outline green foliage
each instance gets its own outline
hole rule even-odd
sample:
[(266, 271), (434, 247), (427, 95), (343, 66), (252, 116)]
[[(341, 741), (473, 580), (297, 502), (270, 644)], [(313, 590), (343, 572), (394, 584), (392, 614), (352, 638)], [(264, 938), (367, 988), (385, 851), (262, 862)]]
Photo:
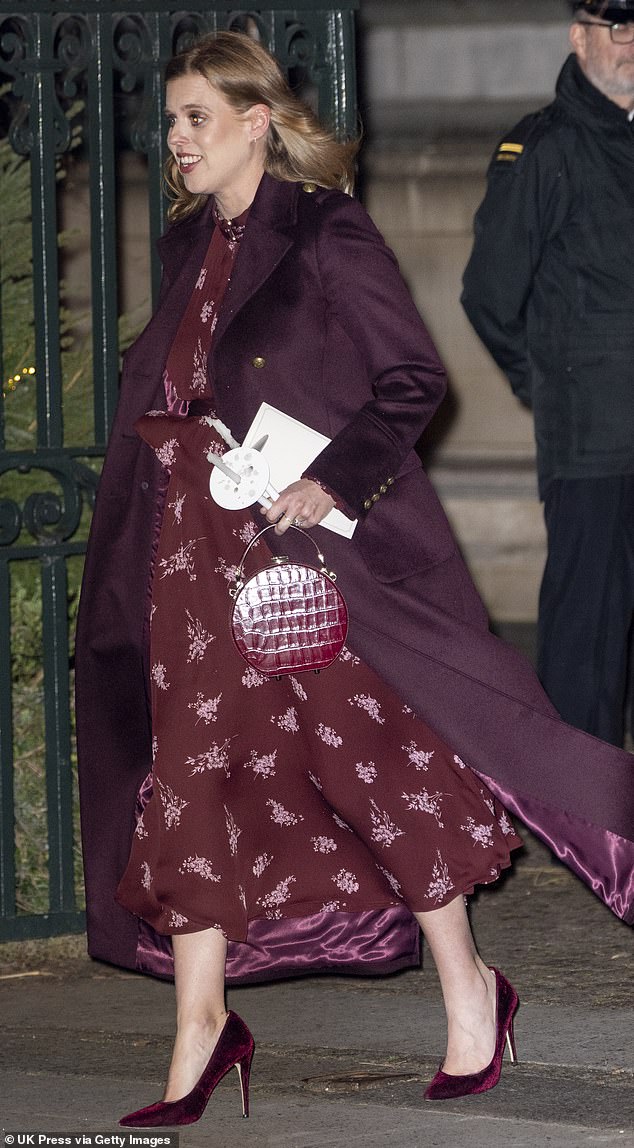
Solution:
[[(9, 139), (0, 139), (0, 317), (2, 336), (4, 415), (6, 445), (9, 450), (30, 450), (35, 448), (37, 378), (28, 373), (35, 363), (35, 337), (33, 285), (30, 164), (27, 158), (13, 152)], [(59, 313), (61, 365), (65, 442), (72, 445), (89, 444), (94, 440), (93, 413), (93, 353), (87, 313), (73, 313), (65, 304), (66, 290), (63, 280), (59, 285)], [(142, 325), (139, 315), (145, 308), (141, 307), (138, 314), (120, 315), (118, 327), (119, 350), (123, 352), (135, 339)], [(58, 248), (67, 250), (86, 237), (76, 231), (66, 230), (58, 233)], [(81, 129), (77, 124), (73, 129), (73, 148), (80, 143)], [(57, 172), (58, 183), (67, 176), (61, 160)], [(68, 113), (71, 120), (83, 109), (78, 103)], [(25, 491), (22, 479), (19, 488)]]
[[(40, 914), (48, 910), (47, 831), (42, 617), (41, 612), (40, 561), (12, 561), (11, 624), (15, 829), (15, 852), (18, 910)], [(2, 334), (4, 433), (8, 451), (33, 451), (36, 446), (36, 377), (27, 373), (35, 361), (30, 160), (14, 153), (7, 138), (0, 141), (0, 322)], [(70, 311), (64, 304), (65, 292), (63, 282), (60, 286), (61, 363), (65, 438), (67, 444), (88, 446), (94, 441), (92, 343), (87, 315)], [(0, 473), (0, 498), (13, 499), (22, 507), (29, 493), (56, 486), (51, 478), (36, 469), (30, 473)], [(68, 633), (73, 634), (82, 568), (81, 557), (68, 559)], [(141, 324), (132, 316), (122, 316), (119, 323), (120, 351), (134, 340)], [(77, 784), (74, 801), (76, 884), (79, 904), (82, 897), (81, 859), (79, 850)], [(58, 247), (68, 249), (79, 237), (68, 230), (58, 235)], [(75, 540), (87, 537), (90, 514), (86, 508)], [(64, 180), (64, 167), (59, 165), (58, 180)], [(19, 541), (32, 543), (26, 535)]]
[[(48, 869), (47, 812), (45, 765), (46, 737), (45, 733), (42, 622), (39, 561), (15, 563), (11, 597), (11, 620), (15, 829), (15, 855), (17, 907), (20, 912), (45, 913), (48, 909)], [(78, 907), (83, 905), (83, 889), (79, 832), (79, 808), (76, 778), (76, 756), (73, 736), (72, 757), (74, 790), (73, 801), (75, 883)], [(68, 560), (70, 591), (68, 605), (69, 626), (72, 634), (76, 617), (82, 564), (80, 556)], [(72, 697), (74, 689), (74, 676), (71, 672), (69, 680), (69, 701), (72, 716)]]
[(0, 200), (2, 207), (0, 214), (0, 284), (4, 365), (9, 368), (8, 374), (12, 375), (33, 364), (35, 347), (33, 315), (30, 192), (30, 168), (24, 157), (16, 155), (12, 150), (8, 138), (0, 141)]
[[(0, 215), (0, 312), (2, 328), (3, 389), (5, 400), (5, 434), (8, 448), (18, 450), (35, 448), (36, 380), (31, 373), (35, 360), (35, 334), (33, 286), (30, 164), (27, 158), (13, 152), (9, 139), (0, 139), (0, 201), (2, 208)], [(63, 290), (60, 290), (60, 329), (63, 378), (74, 374), (77, 355), (83, 362), (84, 370), (90, 365), (86, 363), (84, 347), (78, 346), (73, 331), (75, 319), (63, 306)], [(71, 233), (61, 233), (58, 238), (59, 246), (67, 245), (72, 239)], [(74, 145), (79, 142), (80, 128), (73, 130)], [(60, 181), (64, 178), (64, 170), (60, 163), (57, 174)], [(64, 365), (64, 356), (70, 356), (70, 360)], [(71, 111), (72, 116), (79, 110), (78, 106)]]
[(12, 656), (12, 676), (14, 684), (22, 686), (29, 685), (40, 678), (43, 652), (42, 633), (41, 603), (36, 593), (35, 578), (36, 571), (23, 566), (21, 570), (22, 577), (13, 578), (14, 583), (11, 606), (12, 622), (11, 642)]

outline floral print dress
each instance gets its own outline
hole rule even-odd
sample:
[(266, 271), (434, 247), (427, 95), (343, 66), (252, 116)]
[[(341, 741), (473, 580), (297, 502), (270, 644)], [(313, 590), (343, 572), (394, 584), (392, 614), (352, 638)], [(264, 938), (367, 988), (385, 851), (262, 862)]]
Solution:
[[(210, 498), (208, 451), (223, 452), (227, 448), (212, 425), (213, 411), (183, 418), (192, 399), (210, 399), (206, 361), (220, 304), (240, 238), (239, 226), (227, 233), (218, 225), (166, 368), (165, 385), (171, 413), (152, 412), (140, 420), (136, 429), (158, 456), (168, 479), (153, 576), (150, 649), (154, 768), (143, 786), (129, 863), (118, 888), (117, 900), (163, 934), (198, 931), (213, 925), (233, 941), (247, 941), (250, 920), (307, 916), (325, 912), (358, 912), (405, 903), (413, 912), (436, 909), (477, 885), (495, 880), (520, 842), (504, 809), (462, 760), (371, 669), (348, 649), (325, 671), (269, 679), (250, 668), (239, 655), (231, 637), (229, 588), (234, 570), (258, 528), (250, 511), (226, 511)], [(264, 540), (253, 549), (262, 564), (269, 556)]]

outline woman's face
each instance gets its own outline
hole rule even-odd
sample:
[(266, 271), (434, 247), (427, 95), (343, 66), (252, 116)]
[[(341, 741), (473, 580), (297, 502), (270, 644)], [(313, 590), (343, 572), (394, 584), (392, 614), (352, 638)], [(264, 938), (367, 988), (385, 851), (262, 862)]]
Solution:
[(168, 146), (178, 165), (186, 188), (191, 194), (214, 194), (223, 214), (231, 218), (250, 205), (263, 171), (264, 138), (268, 125), (268, 109), (263, 105), (255, 105), (244, 113), (237, 113), (224, 97), (201, 74), (193, 73), (169, 80), (166, 90), (166, 115), (169, 123)]

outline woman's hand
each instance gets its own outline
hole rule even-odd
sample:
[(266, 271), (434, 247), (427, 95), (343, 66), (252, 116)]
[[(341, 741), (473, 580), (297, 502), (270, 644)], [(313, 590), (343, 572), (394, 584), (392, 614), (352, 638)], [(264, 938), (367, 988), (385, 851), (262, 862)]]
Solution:
[(315, 526), (336, 506), (333, 498), (316, 483), (309, 479), (303, 478), (285, 488), (269, 509), (262, 511), (269, 523), (275, 523), (275, 533), (282, 536), (291, 525), (309, 528)]

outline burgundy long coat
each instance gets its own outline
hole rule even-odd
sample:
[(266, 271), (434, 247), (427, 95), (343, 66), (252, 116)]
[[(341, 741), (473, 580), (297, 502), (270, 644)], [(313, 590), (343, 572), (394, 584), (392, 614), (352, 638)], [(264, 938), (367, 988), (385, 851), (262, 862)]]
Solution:
[[(620, 916), (632, 919), (633, 758), (565, 725), (556, 715), (526, 661), (488, 633), (486, 614), (459, 555), (446, 518), (413, 448), (445, 393), (445, 374), (391, 254), (360, 204), (342, 193), (264, 177), (253, 204), (213, 340), (207, 367), (219, 415), (241, 441), (261, 402), (268, 401), (333, 439), (310, 470), (341, 496), (361, 520), (351, 541), (317, 527), (314, 532), (339, 578), (351, 615), (349, 643), (492, 787)], [(96, 957), (166, 975), (170, 968), (167, 946), (114, 901), (114, 891), (128, 859), (136, 793), (152, 765), (147, 650), (151, 564), (164, 479), (153, 452), (135, 435), (134, 422), (149, 409), (165, 409), (162, 372), (208, 245), (213, 224), (208, 205), (197, 217), (172, 227), (159, 243), (164, 272), (160, 305), (144, 332), (125, 356), (120, 400), (99, 489), (87, 557), (77, 633), (77, 723), (90, 952)], [(359, 944), (344, 922), (328, 958), (310, 935), (296, 960), (278, 929), (290, 922), (269, 922), (257, 968), (243, 954), (230, 952), (229, 976), (246, 977), (346, 962), (360, 970), (364, 945), (376, 967), (393, 968), (416, 959), (416, 929), (405, 910), (361, 923)], [(304, 542), (286, 537), (283, 552), (312, 560)]]

